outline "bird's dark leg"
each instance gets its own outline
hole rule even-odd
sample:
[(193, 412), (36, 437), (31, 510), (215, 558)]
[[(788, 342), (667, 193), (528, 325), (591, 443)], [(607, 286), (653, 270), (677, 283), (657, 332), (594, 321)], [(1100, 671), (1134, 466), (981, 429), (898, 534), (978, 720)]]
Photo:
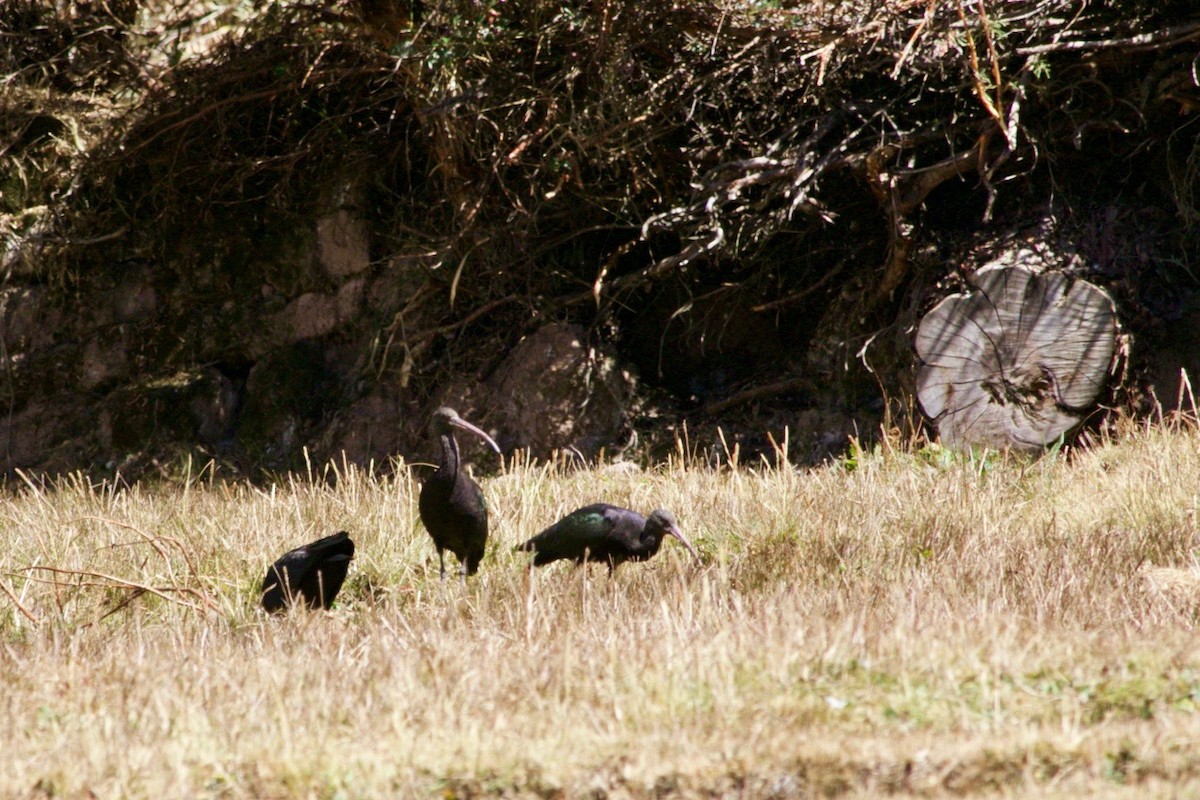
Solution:
[(467, 567), (466, 562), (460, 562), (459, 575), (464, 586), (466, 585), (467, 581)]
[(439, 561), (439, 566), (440, 568), (439, 573), (440, 579), (443, 583), (446, 576), (446, 572), (444, 562), (444, 551), (440, 548), (438, 549)]

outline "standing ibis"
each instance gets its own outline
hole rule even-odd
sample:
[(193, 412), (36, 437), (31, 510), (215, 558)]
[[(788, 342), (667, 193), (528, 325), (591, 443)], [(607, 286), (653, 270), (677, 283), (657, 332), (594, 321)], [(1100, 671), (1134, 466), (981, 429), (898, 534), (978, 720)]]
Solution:
[(285, 553), (269, 568), (262, 585), (262, 606), (270, 613), (278, 612), (298, 602), (311, 609), (330, 608), (345, 579), (356, 547), (346, 531), (341, 531)]
[(470, 432), (482, 438), (499, 454), (500, 448), (487, 433), (465, 420), (453, 409), (441, 406), (433, 413), (432, 428), (440, 443), (441, 455), (438, 470), (424, 481), (419, 496), (420, 517), (433, 540), (439, 556), (440, 578), (445, 580), (444, 550), (449, 550), (459, 558), (462, 577), (475, 574), (484, 555), (488, 529), (486, 501), (480, 487), (463, 471), (459, 448), (454, 432), (456, 428)]
[(646, 561), (658, 552), (665, 534), (678, 538), (699, 563), (700, 559), (694, 547), (678, 528), (674, 514), (664, 509), (655, 510), (647, 517), (637, 512), (604, 503), (596, 503), (578, 509), (519, 546), (515, 549), (534, 553), (533, 566), (539, 566), (563, 559), (572, 559), (579, 565), (587, 561), (608, 563), (610, 573), (624, 561)]

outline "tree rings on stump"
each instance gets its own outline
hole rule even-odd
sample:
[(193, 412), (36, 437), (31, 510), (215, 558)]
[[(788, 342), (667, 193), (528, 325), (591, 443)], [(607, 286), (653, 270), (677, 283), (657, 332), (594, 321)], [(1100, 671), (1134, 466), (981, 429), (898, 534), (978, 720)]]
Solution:
[(1038, 450), (1079, 425), (1096, 401), (1112, 372), (1119, 334), (1114, 303), (1104, 289), (1056, 271), (1037, 273), (1021, 266), (982, 269), (974, 275), (975, 290), (946, 297), (921, 320), (914, 343), (921, 362), (917, 375), (917, 395), (925, 412), (936, 424), (943, 443), (955, 447), (978, 445), (1025, 450)]

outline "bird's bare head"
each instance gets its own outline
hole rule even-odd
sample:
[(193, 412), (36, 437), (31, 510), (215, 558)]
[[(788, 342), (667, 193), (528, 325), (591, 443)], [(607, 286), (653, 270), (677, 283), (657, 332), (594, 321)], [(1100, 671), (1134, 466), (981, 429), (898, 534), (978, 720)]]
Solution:
[(484, 431), (461, 417), (456, 410), (443, 406), (436, 409), (432, 416), (431, 425), (436, 435), (447, 435), (452, 433), (455, 428), (469, 432), (481, 438), (494, 450), (499, 454), (501, 450), (496, 442)]
[(647, 529), (657, 529), (678, 539), (689, 551), (698, 564), (702, 562), (696, 549), (685, 535), (680, 531), (676, 518), (673, 513), (665, 509), (655, 509), (647, 519)]
[(448, 430), (453, 421), (461, 418), (456, 410), (447, 406), (441, 406), (434, 411), (431, 417), (431, 424), (435, 430)]

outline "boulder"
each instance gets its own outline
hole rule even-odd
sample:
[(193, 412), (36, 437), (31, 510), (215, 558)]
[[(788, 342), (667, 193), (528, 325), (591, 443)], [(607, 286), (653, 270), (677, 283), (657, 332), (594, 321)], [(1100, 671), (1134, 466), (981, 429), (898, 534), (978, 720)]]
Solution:
[(629, 442), (628, 413), (636, 385), (635, 377), (619, 363), (612, 350), (589, 343), (585, 328), (566, 324), (549, 324), (523, 339), (506, 357), (487, 383), (487, 420), (503, 449), (528, 448), (535, 457), (547, 458), (554, 450), (568, 449), (590, 460), (602, 449), (619, 449)]

